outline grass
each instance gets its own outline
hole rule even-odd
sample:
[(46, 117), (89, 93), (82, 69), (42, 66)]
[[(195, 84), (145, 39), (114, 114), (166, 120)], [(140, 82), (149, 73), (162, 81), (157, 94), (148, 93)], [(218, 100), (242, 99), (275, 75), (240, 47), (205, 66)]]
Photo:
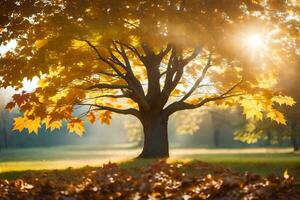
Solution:
[[(154, 160), (132, 160), (140, 151), (140, 149), (123, 146), (118, 147), (80, 146), (62, 146), (60, 147), (39, 148), (17, 149), (13, 149), (0, 152), (0, 178), (10, 178), (8, 179), (18, 178), (30, 173), (37, 171), (52, 170), (76, 169), (88, 166), (94, 168), (110, 161), (120, 163), (121, 167), (132, 170), (139, 167), (146, 166)], [(285, 169), (288, 169), (290, 174), (300, 178), (300, 155), (291, 153), (291, 149), (208, 149), (197, 149), (171, 149), (171, 155), (170, 162), (176, 161), (191, 162), (195, 160), (199, 160), (217, 165), (223, 166), (239, 172), (250, 171), (262, 175), (273, 173), (276, 174), (282, 174)]]
[(271, 173), (278, 174), (282, 174), (288, 168), (289, 172), (295, 176), (300, 177), (300, 155), (292, 153), (265, 153), (263, 154), (223, 154), (219, 155), (215, 154), (205, 155), (196, 155), (189, 158), (191, 160), (201, 160), (210, 163), (216, 164), (232, 169), (232, 170), (242, 172), (247, 171), (254, 172), (261, 175), (266, 175)]

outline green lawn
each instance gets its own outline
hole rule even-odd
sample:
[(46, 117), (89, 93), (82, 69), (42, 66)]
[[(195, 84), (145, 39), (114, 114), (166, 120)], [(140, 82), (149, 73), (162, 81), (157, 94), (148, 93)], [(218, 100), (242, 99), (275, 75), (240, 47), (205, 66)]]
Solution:
[[(16, 178), (28, 173), (28, 171), (61, 169), (72, 168), (81, 168), (87, 166), (94, 167), (99, 166), (109, 161), (120, 163), (122, 167), (131, 169), (148, 164), (152, 160), (131, 160), (140, 153), (140, 149), (130, 147), (125, 145), (120, 147), (119, 145), (114, 147), (94, 146), (68, 146), (44, 148), (16, 149), (7, 150), (0, 152), (0, 178)], [(223, 166), (239, 172), (249, 171), (264, 175), (272, 173), (281, 174), (286, 168), (293, 175), (300, 178), (300, 154), (291, 153), (291, 149), (194, 149), (171, 149), (171, 155), (170, 162), (176, 161), (191, 162), (197, 160)]]

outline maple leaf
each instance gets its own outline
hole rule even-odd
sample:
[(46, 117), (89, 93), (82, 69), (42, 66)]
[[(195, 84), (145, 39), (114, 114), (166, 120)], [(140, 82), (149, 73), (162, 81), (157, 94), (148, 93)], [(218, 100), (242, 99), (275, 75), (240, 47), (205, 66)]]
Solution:
[(31, 119), (26, 120), (28, 121), (27, 122), (26, 128), (28, 129), (29, 133), (36, 133), (37, 135), (38, 131), (38, 130), (40, 126), (40, 121), (41, 121), (39, 117), (37, 117), (31, 120)]
[(267, 115), (267, 117), (268, 117), (273, 120), (277, 122), (278, 124), (282, 124), (286, 125), (286, 120), (283, 114), (280, 112), (274, 109), (271, 109)]
[(255, 100), (249, 99), (244, 99), (241, 101), (241, 105), (243, 108), (243, 112), (245, 115), (247, 119), (253, 119), (262, 120), (263, 116), (262, 112), (263, 108), (262, 104)]
[(112, 118), (111, 117), (111, 112), (109, 111), (105, 111), (104, 113), (99, 115), (99, 119), (101, 123), (101, 124), (105, 124), (104, 123), (108, 125), (110, 125), (110, 122)]
[(24, 103), (26, 102), (26, 101), (29, 97), (29, 93), (22, 92), (22, 94), (14, 94), (13, 97), (14, 102), (19, 106), (20, 106)]
[(16, 102), (9, 102), (6, 106), (5, 108), (10, 111), (14, 108), (16, 104), (14, 103)]
[[(0, 33), (4, 45), (12, 41), (18, 41), (16, 51), (6, 53), (0, 57), (1, 68), (0, 73), (0, 87), (11, 86), (18, 90), (24, 86), (22, 80), (32, 80), (35, 76), (41, 79), (36, 90), (29, 93), (14, 94), (13, 102), (20, 107), (20, 111), (42, 119), (49, 115), (55, 121), (67, 120), (72, 121), (75, 108), (86, 103), (95, 107), (105, 105), (107, 109), (120, 114), (133, 115), (140, 120), (147, 116), (154, 116), (149, 120), (159, 123), (155, 118), (168, 117), (177, 112), (207, 106), (223, 105), (222, 107), (238, 104), (242, 97), (232, 102), (225, 100), (234, 96), (247, 95), (258, 100), (241, 102), (247, 119), (262, 119), (264, 114), (269, 108), (266, 101), (290, 105), (294, 104), (293, 100), (282, 97), (270, 101), (274, 94), (279, 94), (278, 88), (273, 87), (277, 82), (279, 72), (284, 72), (280, 66), (284, 63), (291, 64), (297, 61), (297, 47), (295, 38), (299, 38), (298, 24), (291, 19), (282, 20), (280, 13), (297, 13), (298, 6), (281, 0), (282, 9), (272, 9), (271, 1), (245, 0), (228, 2), (224, 1), (187, 1), (183, 4), (176, 2), (171, 6), (164, 1), (145, 1), (142, 6), (140, 1), (127, 2), (101, 1), (76, 1), (66, 0), (48, 4), (48, 1), (39, 1), (37, 8), (28, 10), (27, 1), (18, 1), (18, 16), (0, 20), (5, 30)], [(258, 34), (262, 36), (272, 31), (268, 44), (260, 44), (270, 47), (252, 49), (253, 52), (240, 53), (246, 46), (245, 39), (240, 30), (248, 33), (253, 26), (266, 26), (271, 28)], [(15, 16), (16, 12), (7, 0), (3, 5), (6, 16)], [(98, 117), (101, 123), (110, 124), (111, 116), (109, 111)], [(70, 123), (70, 127), (81, 134), (82, 130), (76, 126), (81, 123)], [(131, 99), (133, 103), (124, 105), (126, 101), (119, 98)], [(191, 97), (198, 98), (203, 103), (192, 102)], [(163, 127), (152, 124), (165, 130), (168, 124), (164, 122)], [(271, 116), (283, 124), (279, 116)], [(22, 18), (31, 19), (39, 23), (33, 23)], [(105, 9), (98, 9), (101, 5), (105, 3)], [(276, 24), (281, 26), (278, 35)], [(263, 18), (256, 13), (265, 13)], [(107, 16), (109, 11), (109, 20), (101, 16)], [(147, 16), (151, 16), (151, 20), (146, 20)], [(90, 121), (94, 122), (94, 117), (90, 117)], [(287, 52), (283, 47), (290, 47)], [(86, 98), (92, 94), (94, 98)], [(258, 67), (256, 65), (273, 67)], [(9, 108), (14, 106), (10, 103)]]
[(50, 116), (46, 116), (48, 117), (43, 120), (43, 121), (45, 124), (46, 125), (46, 129), (50, 129), (52, 131), (56, 129), (59, 129), (61, 126), (61, 121), (53, 121), (53, 120)]
[[(194, 161), (190, 163), (184, 163), (180, 162), (172, 163), (167, 163), (164, 160), (151, 163), (146, 167), (138, 167), (134, 165), (130, 169), (125, 169), (117, 163), (108, 163), (96, 168), (88, 168), (76, 170), (62, 170), (50, 172), (32, 172), (32, 175), (26, 176), (18, 179), (6, 180), (0, 180), (0, 199), (13, 199), (10, 197), (20, 196), (24, 199), (64, 199), (67, 195), (61, 191), (66, 191), (68, 194), (68, 199), (86, 199), (87, 193), (90, 199), (132, 199), (131, 197), (138, 193), (149, 199), (175, 199), (179, 196), (189, 199), (208, 199), (211, 197), (219, 197), (221, 192), (222, 199), (227, 199), (234, 200), (248, 197), (250, 195), (256, 199), (261, 199), (262, 195), (266, 200), (281, 199), (299, 199), (299, 194), (300, 190), (298, 181), (293, 181), (295, 177), (288, 175), (286, 170), (283, 178), (275, 175), (270, 175), (266, 177), (262, 177), (252, 172), (240, 173), (233, 172), (222, 167), (213, 165), (199, 161)], [(41, 193), (42, 189), (51, 187), (52, 193)], [(136, 176), (132, 176), (131, 170), (137, 171)], [(80, 192), (76, 192), (78, 185), (82, 186)], [(256, 185), (260, 185), (260, 191), (258, 195)], [(110, 188), (105, 192), (101, 192), (101, 188)], [(194, 188), (204, 188), (199, 196), (199, 189)], [(201, 172), (191, 172), (191, 168)], [(60, 177), (66, 177), (67, 174), (67, 180)], [(131, 190), (127, 189), (130, 184)], [(89, 177), (83, 179), (80, 177)], [(244, 192), (247, 187), (247, 193)]]
[(294, 99), (293, 98), (289, 96), (285, 96), (279, 95), (280, 96), (276, 96), (272, 98), (272, 101), (276, 102), (280, 105), (284, 105), (284, 104), (288, 106), (292, 106), (296, 103)]
[(75, 119), (70, 120), (67, 125), (68, 130), (71, 132), (73, 132), (80, 136), (82, 136), (84, 131), (84, 123), (81, 119), (77, 118), (73, 118)]
[(23, 117), (16, 117), (18, 118), (14, 118), (13, 130), (16, 130), (21, 132), (21, 131), (27, 127), (25, 127), (26, 121), (27, 120)]
[(90, 112), (86, 115), (88, 116), (86, 116), (90, 123), (94, 124), (96, 120), (96, 117), (93, 112)]
[(26, 128), (26, 130), (27, 128), (29, 133), (38, 133), (38, 130), (40, 126), (40, 118), (38, 117), (33, 119), (29, 119), (26, 117), (19, 117), (14, 119), (13, 130), (17, 130), (21, 132), (23, 130)]

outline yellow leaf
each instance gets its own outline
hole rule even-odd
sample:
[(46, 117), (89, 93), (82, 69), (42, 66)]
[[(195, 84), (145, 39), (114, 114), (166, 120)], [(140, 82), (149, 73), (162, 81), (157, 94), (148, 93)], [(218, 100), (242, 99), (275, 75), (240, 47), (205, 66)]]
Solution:
[(39, 80), (38, 84), (40, 88), (45, 88), (48, 84), (46, 80), (40, 79), (42, 80)]
[(34, 119), (29, 119), (26, 117), (17, 117), (19, 118), (15, 118), (13, 128), (13, 130), (17, 130), (21, 132), (23, 129), (27, 128), (30, 134), (31, 133), (38, 133), (38, 130), (40, 126), (40, 118), (38, 117)]
[(286, 125), (286, 120), (283, 114), (280, 112), (274, 109), (273, 109), (267, 114), (267, 118), (268, 117), (273, 120), (277, 122), (278, 124), (282, 124)]
[(262, 120), (263, 116), (262, 112), (263, 108), (262, 104), (257, 101), (257, 100), (248, 99), (244, 99), (241, 101), (241, 105), (243, 108), (243, 112), (246, 116), (247, 119), (253, 119)]
[(274, 87), (277, 83), (278, 81), (276, 77), (277, 76), (272, 75), (274, 74), (269, 74), (267, 75), (261, 75), (257, 78), (258, 82), (258, 86), (261, 88), (265, 88), (265, 89)]
[(292, 106), (296, 103), (294, 99), (293, 98), (289, 96), (285, 96), (279, 95), (280, 96), (276, 96), (272, 98), (272, 101), (276, 102), (280, 105), (286, 104), (284, 105)]
[(84, 124), (82, 120), (78, 118), (74, 118), (76, 119), (73, 119), (70, 121), (69, 122), (67, 125), (68, 130), (71, 132), (73, 132), (80, 136), (82, 136), (84, 131)]
[(47, 118), (42, 121), (45, 123), (46, 127), (46, 129), (50, 129), (52, 131), (56, 129), (59, 129), (61, 126), (61, 122), (59, 121), (53, 121), (49, 115)]
[(255, 124), (254, 123), (250, 123), (250, 122), (246, 125), (245, 130), (248, 132), (253, 132), (256, 128)]
[(38, 131), (38, 130), (40, 126), (40, 118), (38, 117), (32, 120), (30, 119), (28, 119), (27, 124), (27, 128), (30, 134), (31, 133), (36, 133), (37, 135)]
[(79, 49), (85, 47), (87, 45), (86, 42), (78, 40), (72, 40), (72, 47), (75, 49)]
[(16, 130), (21, 132), (22, 130), (26, 128), (25, 126), (26, 122), (25, 118), (21, 117), (18, 117), (14, 119), (13, 130)]

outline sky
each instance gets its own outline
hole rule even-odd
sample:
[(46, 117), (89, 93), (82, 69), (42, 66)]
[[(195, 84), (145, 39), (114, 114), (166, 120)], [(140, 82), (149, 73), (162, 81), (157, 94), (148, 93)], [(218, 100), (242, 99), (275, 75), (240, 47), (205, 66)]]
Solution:
[(7, 45), (0, 45), (0, 56), (5, 54), (7, 52), (14, 49), (16, 47), (17, 43), (15, 40), (10, 41)]

